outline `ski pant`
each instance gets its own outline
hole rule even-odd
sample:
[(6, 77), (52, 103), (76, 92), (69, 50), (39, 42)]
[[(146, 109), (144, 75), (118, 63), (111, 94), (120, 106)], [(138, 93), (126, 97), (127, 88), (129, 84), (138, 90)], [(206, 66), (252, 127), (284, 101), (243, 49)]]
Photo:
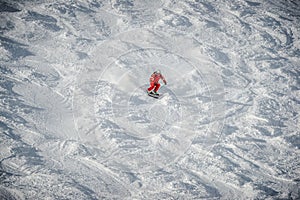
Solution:
[(149, 86), (148, 91), (150, 91), (154, 89), (154, 92), (157, 92), (160, 87), (160, 84), (158, 83), (151, 82), (150, 84), (150, 88)]

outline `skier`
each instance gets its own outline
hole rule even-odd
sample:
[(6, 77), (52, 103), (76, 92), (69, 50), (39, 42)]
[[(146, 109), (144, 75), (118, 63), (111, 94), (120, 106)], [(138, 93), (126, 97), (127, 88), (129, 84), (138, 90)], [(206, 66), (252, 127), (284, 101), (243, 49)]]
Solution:
[(148, 94), (160, 95), (157, 92), (160, 87), (159, 81), (161, 78), (166, 86), (167, 83), (164, 77), (161, 73), (160, 70), (156, 70), (155, 73), (154, 71), (150, 78), (150, 86), (147, 91), (148, 91)]

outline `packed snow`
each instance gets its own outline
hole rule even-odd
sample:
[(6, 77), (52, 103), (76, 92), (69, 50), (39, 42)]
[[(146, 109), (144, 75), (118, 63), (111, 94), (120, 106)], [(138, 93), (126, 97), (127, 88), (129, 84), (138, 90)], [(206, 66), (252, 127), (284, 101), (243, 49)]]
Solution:
[[(299, 1), (243, 0), (230, 1), (178, 0), (98, 0), (58, 1), (38, 0), (33, 1), (1, 0), (0, 5), (0, 71), (0, 199), (129, 199), (300, 199), (300, 117), (300, 5)], [(151, 74), (159, 68), (167, 81), (167, 85), (162, 85), (159, 91), (161, 95), (159, 99), (150, 98), (146, 92)]]

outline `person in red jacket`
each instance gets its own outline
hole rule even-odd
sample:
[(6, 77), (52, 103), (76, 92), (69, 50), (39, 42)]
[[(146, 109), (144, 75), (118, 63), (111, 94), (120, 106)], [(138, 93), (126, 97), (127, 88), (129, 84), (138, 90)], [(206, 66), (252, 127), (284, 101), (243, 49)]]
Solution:
[(161, 78), (166, 86), (167, 83), (164, 77), (161, 73), (160, 70), (156, 70), (155, 73), (154, 71), (150, 78), (150, 87), (148, 89), (148, 94), (153, 94), (158, 95), (158, 93), (157, 92), (160, 87), (159, 81)]

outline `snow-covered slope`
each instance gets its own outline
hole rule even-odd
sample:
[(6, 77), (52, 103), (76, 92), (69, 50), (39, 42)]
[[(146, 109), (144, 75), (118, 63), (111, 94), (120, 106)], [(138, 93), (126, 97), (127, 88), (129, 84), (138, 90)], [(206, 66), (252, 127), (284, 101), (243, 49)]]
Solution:
[[(300, 4), (296, 1), (251, 1), (153, 0), (111, 0), (49, 1), (43, 0), (29, 1), (0, 1), (0, 49), (1, 53), (0, 68), (0, 199), (296, 199), (300, 198), (299, 120), (300, 102)], [(151, 73), (159, 68), (169, 83), (160, 89), (161, 99), (149, 98), (145, 93)]]

